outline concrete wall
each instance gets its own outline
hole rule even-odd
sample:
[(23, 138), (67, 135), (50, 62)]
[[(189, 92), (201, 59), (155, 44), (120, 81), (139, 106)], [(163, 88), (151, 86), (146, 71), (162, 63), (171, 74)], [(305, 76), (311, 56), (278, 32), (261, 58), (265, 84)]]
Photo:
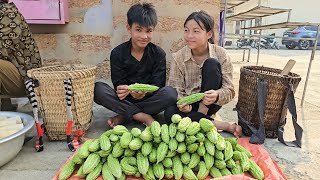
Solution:
[[(276, 7), (292, 9), (290, 21), (293, 22), (305, 22), (316, 23), (320, 23), (320, 16), (319, 12), (320, 2), (319, 0), (307, 0), (303, 1), (299, 0), (290, 0), (290, 3), (285, 1), (273, 0), (269, 0), (270, 6), (272, 7)], [(272, 17), (266, 18), (265, 22), (270, 23), (275, 23), (281, 21), (285, 21), (287, 17), (286, 14), (279, 14), (279, 15)], [(277, 35), (282, 36), (282, 35), (285, 30), (286, 29), (276, 29), (278, 30), (274, 30), (274, 31)]]
[[(271, 7), (277, 8), (292, 9), (290, 21), (293, 22), (307, 22), (320, 23), (320, 15), (318, 11), (320, 4), (320, 0), (308, 0), (304, 1), (298, 0), (283, 1), (275, 0), (261, 0), (261, 5)], [(281, 13), (283, 14), (274, 15), (269, 17), (263, 18), (262, 23), (265, 24), (270, 24), (283, 22), (287, 21), (288, 13)], [(239, 6), (235, 8), (235, 14), (246, 11), (258, 5), (259, 0), (251, 0), (251, 1)], [(263, 34), (267, 34), (275, 32), (277, 36), (281, 36), (286, 29), (275, 29), (273, 30), (267, 30), (263, 31)], [(236, 27), (234, 22), (229, 22), (226, 27), (227, 29), (226, 33), (234, 33)], [(250, 22), (248, 21), (246, 22), (248, 28), (250, 26)], [(246, 31), (247, 35), (250, 32)], [(243, 31), (240, 32), (243, 33)]]
[[(278, 7), (292, 9), (291, 16), (291, 21), (296, 22), (320, 22), (320, 16), (319, 12), (320, 2), (319, 0), (304, 0), (306, 1), (298, 0), (290, 0), (290, 3), (285, 1), (273, 0), (269, 0), (269, 3), (271, 7)], [(274, 21), (275, 20), (270, 20), (270, 22)]]
[[(126, 22), (126, 13), (130, 6), (140, 0), (69, 0), (70, 23), (63, 25), (31, 25), (31, 29), (34, 34), (39, 47), (42, 59), (46, 65), (52, 65), (74, 63), (78, 63), (93, 64), (98, 66), (97, 78), (109, 79), (110, 75), (109, 58), (112, 48), (129, 39), (128, 33), (125, 28)], [(214, 17), (216, 23), (215, 27), (216, 40), (218, 36), (218, 32), (220, 0), (149, 0), (146, 2), (152, 2), (157, 10), (159, 22), (156, 28), (153, 42), (162, 47), (167, 52), (167, 61), (170, 62), (171, 57), (171, 53), (176, 51), (184, 45), (183, 38), (183, 25), (184, 21), (191, 12), (198, 10), (205, 10)]]

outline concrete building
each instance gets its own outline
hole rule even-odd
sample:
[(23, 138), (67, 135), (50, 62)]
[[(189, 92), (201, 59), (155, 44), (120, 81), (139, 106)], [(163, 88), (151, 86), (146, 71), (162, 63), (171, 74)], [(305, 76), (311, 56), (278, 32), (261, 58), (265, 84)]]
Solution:
[[(276, 8), (292, 9), (291, 13), (290, 22), (311, 22), (315, 23), (320, 22), (320, 13), (318, 13), (318, 9), (320, 5), (320, 1), (316, 0), (306, 0), (304, 1), (298, 0), (282, 1), (276, 0), (261, 0), (261, 5)], [(262, 18), (261, 24), (270, 24), (283, 22), (287, 21), (288, 16), (286, 12), (282, 14), (275, 15), (268, 17)], [(246, 11), (258, 5), (260, 0), (251, 0), (251, 1), (243, 4), (234, 8), (229, 15), (238, 13)], [(239, 33), (239, 31), (236, 31), (237, 27), (237, 22), (227, 21), (226, 24), (226, 33)], [(274, 30), (263, 31), (263, 34), (276, 33), (276, 35), (281, 36), (286, 29), (276, 29)], [(245, 21), (246, 27), (255, 26), (255, 22), (254, 19), (252, 25), (250, 21)], [(240, 34), (245, 32), (240, 30)], [(249, 34), (249, 30), (244, 33)], [(244, 23), (242, 23), (242, 27), (244, 27)], [(238, 23), (238, 27), (239, 25), (241, 23)]]
[[(126, 29), (126, 14), (130, 6), (140, 0), (70, 0), (68, 2), (70, 17), (70, 22), (64, 25), (50, 25), (46, 24), (38, 25), (31, 25), (31, 29), (34, 34), (39, 47), (42, 59), (46, 65), (52, 65), (74, 63), (86, 63), (93, 64), (98, 66), (97, 79), (103, 78), (110, 79), (110, 75), (109, 58), (111, 50), (116, 46), (129, 39)], [(214, 17), (216, 23), (215, 32), (218, 35), (220, 0), (214, 0), (141, 0), (143, 2), (150, 2), (154, 4), (158, 14), (158, 24), (155, 31), (154, 42), (162, 47), (167, 54), (167, 62), (170, 62), (171, 57), (171, 53), (176, 51), (184, 45), (183, 40), (183, 24), (188, 15), (192, 12), (198, 10), (205, 10)]]

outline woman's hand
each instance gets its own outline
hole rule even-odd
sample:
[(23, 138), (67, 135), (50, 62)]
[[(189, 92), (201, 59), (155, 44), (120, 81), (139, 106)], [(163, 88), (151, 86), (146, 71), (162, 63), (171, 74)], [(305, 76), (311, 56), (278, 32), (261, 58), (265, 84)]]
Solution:
[(145, 97), (146, 93), (144, 92), (140, 92), (130, 91), (129, 93), (131, 94), (134, 99), (139, 100), (143, 99)]
[(185, 103), (184, 103), (180, 105), (177, 105), (177, 106), (181, 112), (187, 113), (191, 112), (192, 108), (192, 106)]
[(204, 92), (205, 95), (203, 99), (203, 104), (208, 105), (206, 106), (213, 104), (218, 100), (219, 96), (218, 92), (215, 90), (209, 90)]
[(120, 85), (118, 86), (117, 87), (117, 92), (116, 90), (117, 94), (117, 95), (120, 100), (124, 100), (129, 94), (128, 87), (128, 85)]

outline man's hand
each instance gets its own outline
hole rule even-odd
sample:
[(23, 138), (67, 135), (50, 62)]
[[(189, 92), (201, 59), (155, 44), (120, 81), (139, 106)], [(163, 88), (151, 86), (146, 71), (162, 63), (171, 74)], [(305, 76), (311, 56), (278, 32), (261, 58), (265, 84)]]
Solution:
[(212, 104), (216, 102), (219, 96), (218, 92), (215, 90), (209, 90), (203, 93), (205, 94), (205, 95), (202, 102), (203, 102), (203, 104), (207, 105), (207, 106)]
[(184, 103), (180, 105), (177, 105), (177, 106), (181, 112), (187, 113), (191, 112), (192, 108), (192, 106), (185, 103)]
[(146, 93), (144, 92), (140, 92), (130, 91), (129, 93), (131, 94), (134, 99), (139, 100), (143, 99), (145, 97)]
[(118, 86), (117, 87), (117, 92), (116, 90), (117, 94), (117, 95), (120, 100), (124, 100), (129, 94), (128, 87), (128, 85), (120, 85)]

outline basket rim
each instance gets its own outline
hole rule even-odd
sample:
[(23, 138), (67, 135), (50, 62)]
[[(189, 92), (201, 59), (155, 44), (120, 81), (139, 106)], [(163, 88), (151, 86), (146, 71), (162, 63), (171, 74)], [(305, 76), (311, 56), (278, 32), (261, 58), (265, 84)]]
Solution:
[[(301, 79), (301, 76), (300, 75), (293, 72), (291, 72), (287, 75), (280, 75), (279, 73), (275, 72), (276, 71), (280, 71), (280, 72), (283, 70), (279, 69), (270, 67), (260, 66), (242, 66), (240, 70), (243, 71), (248, 71), (254, 73), (261, 74), (260, 72), (256, 71), (257, 70), (252, 68), (260, 68), (260, 70), (264, 71), (268, 71), (269, 69), (270, 74), (267, 75), (269, 76), (281, 78), (286, 78)], [(274, 70), (274, 71), (270, 71), (270, 70)]]
[[(63, 73), (70, 72), (83, 72), (85, 70), (94, 70), (98, 67), (96, 65), (86, 64), (71, 64), (67, 65), (58, 65), (46, 66), (44, 67), (31, 69), (27, 71), (27, 74), (30, 75), (34, 73), (49, 74)], [(46, 71), (47, 69), (59, 67), (65, 67), (67, 66), (77, 66), (84, 67), (84, 69), (68, 70), (70, 71), (62, 70), (50, 71)]]

